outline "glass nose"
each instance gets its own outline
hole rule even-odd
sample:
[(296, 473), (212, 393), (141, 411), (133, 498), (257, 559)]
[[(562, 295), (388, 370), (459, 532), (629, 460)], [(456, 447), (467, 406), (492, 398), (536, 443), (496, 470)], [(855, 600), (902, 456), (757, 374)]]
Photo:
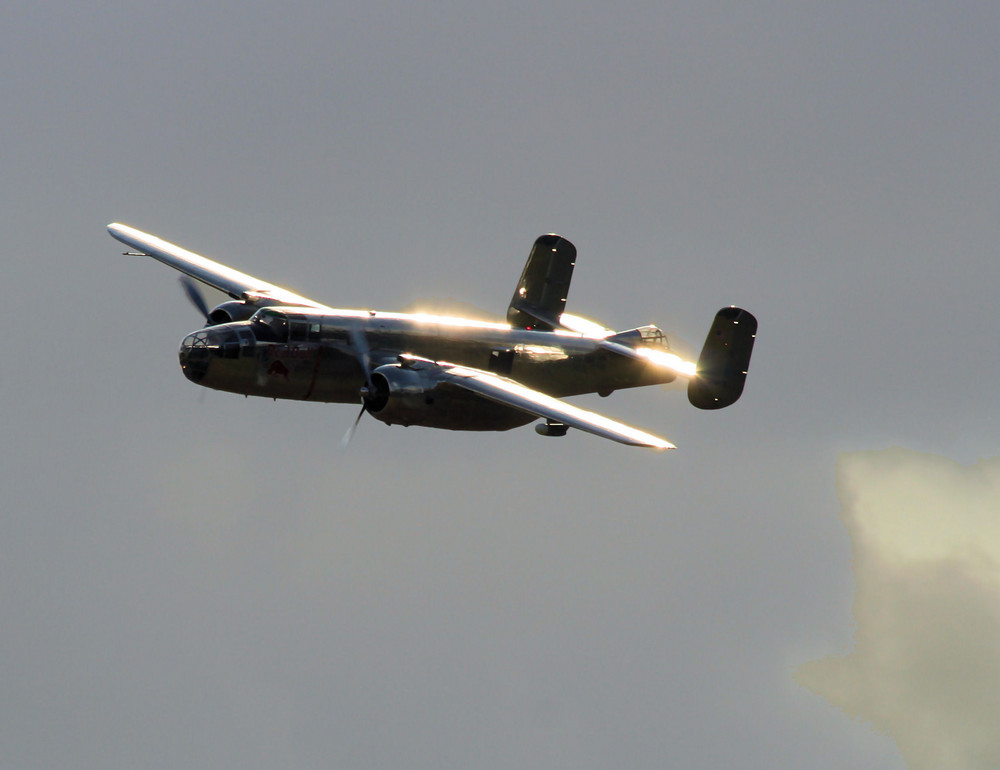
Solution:
[(219, 354), (219, 342), (214, 333), (209, 330), (200, 330), (185, 337), (181, 344), (179, 355), (181, 367), (185, 375), (193, 382), (199, 382), (206, 376), (211, 358)]
[(230, 325), (219, 325), (221, 326), (196, 331), (184, 338), (179, 351), (179, 358), (182, 369), (187, 377), (194, 382), (199, 382), (205, 378), (213, 359), (239, 359), (242, 349), (252, 348), (252, 335), (247, 331), (235, 329)]

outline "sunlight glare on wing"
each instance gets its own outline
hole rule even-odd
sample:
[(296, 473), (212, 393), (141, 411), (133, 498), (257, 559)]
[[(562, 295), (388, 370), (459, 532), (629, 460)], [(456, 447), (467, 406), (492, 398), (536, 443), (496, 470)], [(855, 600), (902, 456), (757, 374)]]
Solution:
[(614, 333), (613, 330), (605, 328), (603, 325), (582, 317), (567, 313), (563, 313), (560, 317), (560, 323), (567, 329), (589, 337), (604, 338)]
[(683, 359), (675, 354), (660, 350), (648, 348), (636, 348), (636, 353), (645, 358), (655, 365), (670, 369), (680, 375), (688, 377), (694, 377), (697, 373), (695, 362), (690, 361)]
[(440, 315), (420, 312), (414, 313), (406, 313), (384, 312), (380, 311), (378, 315), (383, 318), (400, 319), (409, 319), (421, 323), (431, 325), (488, 329), (507, 330), (511, 327), (506, 324), (476, 319)]
[(497, 398), (499, 393), (507, 394), (499, 402), (551, 419), (556, 419), (580, 430), (628, 444), (662, 450), (676, 448), (672, 442), (644, 431), (531, 389), (514, 381), (471, 368), (444, 363), (449, 374), (468, 380), (464, 386), (489, 398)]

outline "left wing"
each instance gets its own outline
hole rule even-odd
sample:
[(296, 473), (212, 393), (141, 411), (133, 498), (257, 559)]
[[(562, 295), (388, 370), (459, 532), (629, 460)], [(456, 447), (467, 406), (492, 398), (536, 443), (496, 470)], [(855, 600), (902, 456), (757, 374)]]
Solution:
[(628, 445), (665, 449), (676, 448), (670, 441), (568, 403), (527, 387), (513, 380), (478, 369), (444, 363), (425, 362), (438, 369), (437, 376), (443, 381), (504, 405)]
[(324, 310), (329, 309), (309, 299), (184, 249), (152, 235), (123, 224), (115, 223), (106, 226), (111, 236), (134, 249), (141, 255), (150, 256), (167, 265), (238, 300), (244, 300), (252, 304), (277, 304), (298, 306)]

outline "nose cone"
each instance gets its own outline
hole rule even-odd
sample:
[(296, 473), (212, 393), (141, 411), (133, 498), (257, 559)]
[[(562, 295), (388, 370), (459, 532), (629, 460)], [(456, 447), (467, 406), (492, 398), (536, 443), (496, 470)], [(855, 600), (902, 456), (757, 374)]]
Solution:
[[(189, 380), (213, 387), (218, 385), (207, 382), (206, 377), (217, 379), (226, 375), (225, 359), (239, 359), (242, 351), (252, 355), (255, 339), (245, 323), (234, 323), (197, 330), (183, 339), (179, 352), (179, 359), (182, 369)], [(217, 370), (213, 373), (213, 366)]]
[(198, 383), (204, 378), (208, 370), (210, 360), (213, 356), (213, 347), (216, 351), (219, 347), (210, 343), (211, 334), (207, 329), (190, 334), (182, 341), (179, 353), (179, 359), (182, 370), (187, 378), (193, 382)]

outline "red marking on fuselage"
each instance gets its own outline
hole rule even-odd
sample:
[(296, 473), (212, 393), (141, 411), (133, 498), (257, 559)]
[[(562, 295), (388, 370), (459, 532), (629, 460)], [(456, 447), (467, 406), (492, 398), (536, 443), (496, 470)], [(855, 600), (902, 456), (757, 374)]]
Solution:
[(280, 360), (276, 360), (267, 368), (267, 374), (270, 376), (281, 376), (288, 380), (290, 371), (284, 363)]
[(266, 354), (268, 358), (297, 359), (305, 359), (309, 358), (317, 352), (314, 346), (286, 345), (271, 345), (266, 350)]

